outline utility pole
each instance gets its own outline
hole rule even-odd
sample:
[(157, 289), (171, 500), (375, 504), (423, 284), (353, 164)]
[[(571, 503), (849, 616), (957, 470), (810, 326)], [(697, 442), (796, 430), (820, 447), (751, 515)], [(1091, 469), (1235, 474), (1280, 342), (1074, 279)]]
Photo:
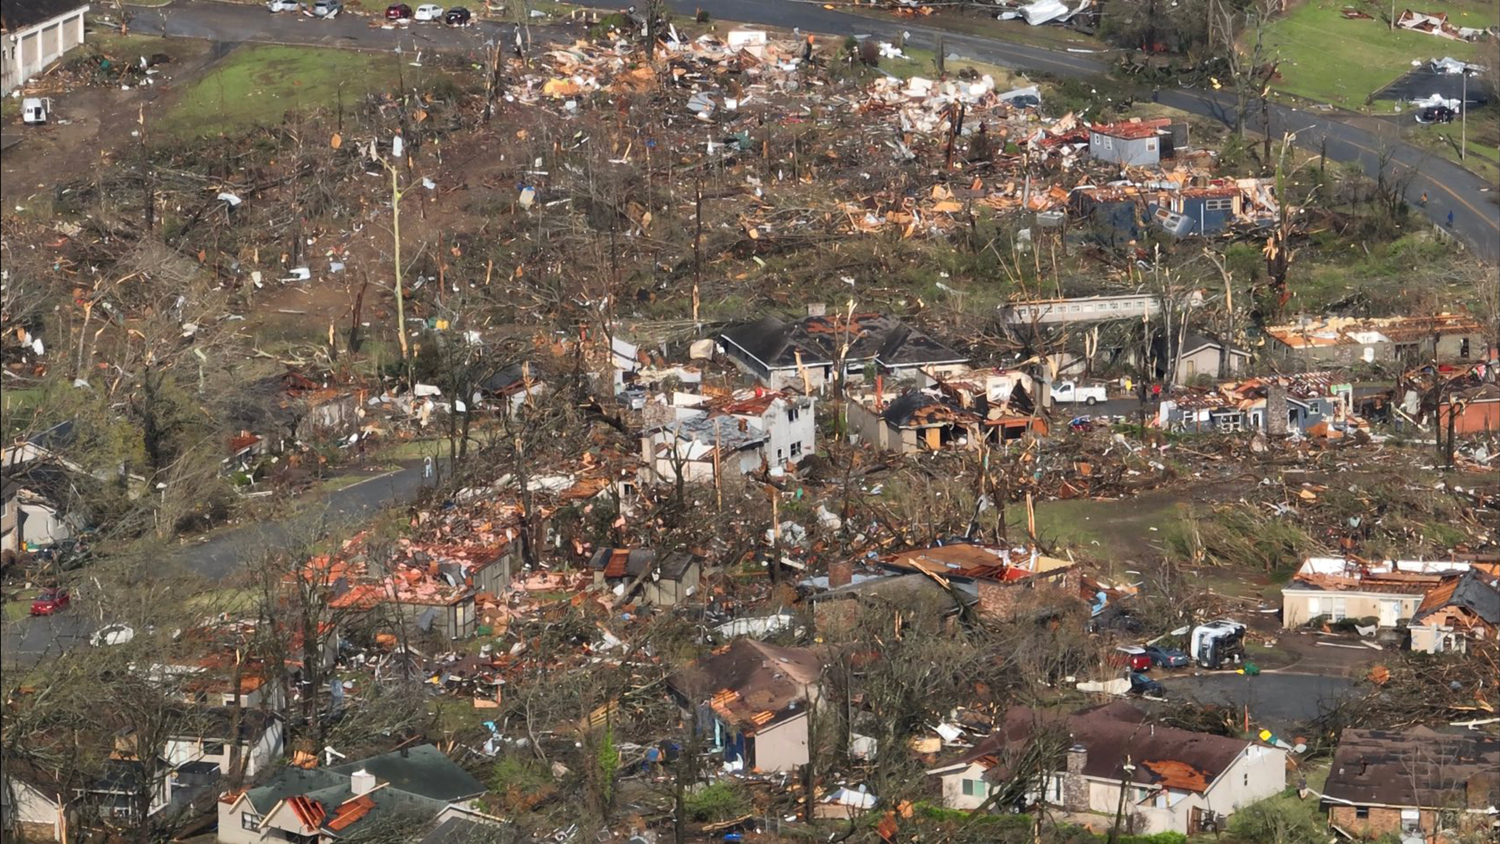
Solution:
[(1459, 150), (1461, 161), (1466, 162), (1466, 129), (1467, 107), (1467, 83), (1468, 71), (1466, 66), (1461, 72), (1462, 84), (1462, 89), (1460, 109), (1461, 121), (1461, 141)]

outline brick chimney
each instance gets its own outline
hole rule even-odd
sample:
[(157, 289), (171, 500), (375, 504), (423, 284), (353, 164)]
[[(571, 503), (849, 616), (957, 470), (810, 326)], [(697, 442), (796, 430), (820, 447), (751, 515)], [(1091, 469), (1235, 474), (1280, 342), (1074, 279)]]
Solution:
[(852, 584), (853, 572), (853, 563), (845, 559), (830, 561), (828, 568), (829, 588), (831, 589)]
[(1088, 755), (1087, 748), (1080, 743), (1075, 743), (1066, 752), (1066, 773), (1063, 784), (1063, 806), (1069, 811), (1080, 812), (1089, 810), (1089, 786), (1082, 773), (1087, 763)]

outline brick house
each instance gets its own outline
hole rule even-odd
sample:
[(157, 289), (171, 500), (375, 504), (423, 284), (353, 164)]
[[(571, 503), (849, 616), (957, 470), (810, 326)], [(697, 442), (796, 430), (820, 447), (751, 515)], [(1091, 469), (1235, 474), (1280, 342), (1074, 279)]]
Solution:
[(1441, 843), (1457, 840), (1457, 834), (1493, 830), (1494, 820), (1489, 808), (1500, 802), (1500, 738), (1473, 732), (1442, 733), (1420, 726), (1407, 731), (1347, 729), (1342, 733), (1321, 800), (1331, 827), (1349, 837), (1376, 837), (1389, 834)]

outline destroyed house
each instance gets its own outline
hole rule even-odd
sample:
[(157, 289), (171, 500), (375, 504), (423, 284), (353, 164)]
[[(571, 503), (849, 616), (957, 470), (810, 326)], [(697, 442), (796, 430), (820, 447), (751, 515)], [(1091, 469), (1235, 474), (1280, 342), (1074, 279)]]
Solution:
[(1024, 611), (1044, 609), (1038, 603), (1052, 605), (1076, 600), (1075, 570), (1070, 562), (1042, 555), (1033, 548), (1007, 548), (955, 540), (948, 543), (897, 553), (881, 558), (880, 567), (895, 573), (919, 573), (958, 595), (962, 604), (976, 606), (978, 613), (994, 617), (1014, 617)]
[(861, 380), (867, 368), (898, 378), (923, 373), (941, 376), (963, 371), (969, 358), (923, 333), (886, 314), (859, 313), (851, 315), (812, 315), (789, 323), (773, 315), (726, 329), (718, 336), (723, 350), (743, 370), (774, 390), (792, 387), (811, 394), (833, 380), (841, 349), (847, 344), (847, 352), (842, 355), (845, 374), (852, 380)]
[(1410, 366), (1437, 360), (1442, 361), (1482, 360), (1487, 356), (1488, 342), (1482, 323), (1466, 315), (1445, 313), (1431, 316), (1376, 318), (1305, 318), (1296, 323), (1264, 328), (1267, 353), (1278, 359), (1311, 367), (1333, 364), (1345, 366), (1357, 363), (1393, 363)]
[[(1078, 813), (1096, 813), (1113, 817), (1123, 804), (1126, 831), (1137, 834), (1176, 832), (1190, 835), (1223, 828), (1224, 820), (1238, 809), (1281, 792), (1285, 787), (1286, 751), (1255, 742), (1175, 728), (1150, 721), (1145, 713), (1121, 701), (1066, 714), (1017, 706), (1007, 711), (999, 729), (959, 756), (927, 771), (940, 784), (944, 806), (973, 810), (990, 798), (991, 789), (1005, 782), (1027, 753), (1049, 745), (1066, 749), (1047, 762), (1048, 767), (1024, 797), (1024, 804), (1040, 802)], [(1023, 807), (994, 806), (997, 812)]]
[(467, 801), (484, 794), (487, 788), (431, 744), (422, 744), (353, 762), (327, 767), (284, 767), (261, 786), (223, 795), (218, 802), (218, 841), (228, 844), (259, 844), (263, 842), (300, 842), (310, 844), (358, 837), (393, 821), (435, 819), (450, 805)]
[(753, 390), (737, 392), (724, 401), (712, 405), (709, 410), (710, 414), (723, 414), (745, 422), (749, 428), (764, 432), (768, 436), (763, 448), (765, 460), (769, 466), (783, 466), (788, 463), (797, 464), (815, 452), (816, 424), (814, 409), (815, 398), (786, 391), (770, 391), (758, 387)]
[(689, 551), (663, 555), (659, 561), (656, 551), (647, 549), (599, 548), (588, 561), (595, 587), (609, 589), (625, 601), (633, 600), (637, 594), (643, 602), (657, 606), (672, 606), (682, 602), (697, 590), (702, 571), (702, 559)]
[(1162, 158), (1170, 158), (1174, 156), (1172, 134), (1168, 129), (1169, 119), (1159, 118), (1150, 120), (1134, 120), (1109, 124), (1096, 124), (1091, 126), (1089, 132), (1089, 152), (1092, 157), (1101, 161), (1111, 162), (1127, 166), (1146, 166), (1158, 164)]
[(226, 775), (230, 774), (234, 748), (238, 746), (239, 760), (246, 778), (256, 777), (282, 756), (284, 729), (280, 715), (260, 709), (241, 709), (237, 720), (231, 707), (201, 707), (189, 713), (166, 741), (160, 756), (175, 767), (192, 762), (209, 762)]
[(852, 395), (847, 410), (849, 424), (862, 440), (885, 450), (906, 453), (941, 450), (945, 448), (977, 448), (982, 442), (1001, 443), (1033, 436), (1044, 436), (1049, 432), (1046, 420), (1034, 413), (1031, 396), (1023, 385), (1012, 385), (1001, 400), (991, 401), (992, 391), (984, 384), (957, 381), (952, 383), (939, 383), (933, 388), (912, 388), (893, 396), (887, 395), (879, 381), (871, 393)]
[[(1140, 320), (1153, 317), (1161, 311), (1160, 297), (1155, 294), (1142, 291), (1136, 293), (1024, 301), (1000, 305), (1000, 320), (1009, 325), (1103, 322), (1117, 320)], [(1203, 301), (1201, 291), (1195, 291), (1187, 297), (1189, 307), (1200, 307)]]
[(1461, 840), (1458, 835), (1491, 832), (1496, 804), (1500, 804), (1500, 738), (1477, 732), (1448, 733), (1420, 726), (1405, 731), (1358, 729), (1343, 730), (1321, 797), (1331, 827), (1347, 837), (1368, 838), (1392, 835), (1402, 838), (1444, 842)]
[(1400, 621), (1412, 619), (1428, 593), (1467, 572), (1474, 566), (1468, 561), (1366, 561), (1355, 558), (1311, 557), (1305, 561), (1283, 591), (1282, 623), (1288, 629), (1315, 623), (1348, 619), (1368, 619), (1382, 627), (1395, 627)]
[(895, 613), (901, 620), (902, 626), (914, 626), (920, 629), (941, 630), (949, 628), (957, 617), (977, 603), (977, 595), (939, 582), (936, 578), (923, 573), (882, 570), (875, 572), (863, 571), (856, 574), (853, 562), (848, 560), (831, 561), (826, 579), (808, 579), (798, 586), (811, 591), (806, 600), (812, 605), (814, 624), (819, 631), (849, 630), (863, 611)]
[(786, 772), (809, 762), (809, 706), (820, 698), (824, 658), (820, 650), (777, 646), (741, 637), (672, 675), (668, 680), (669, 688), (684, 708), (698, 709), (700, 728), (715, 751), (721, 752), (727, 768), (736, 771)]
[(1472, 568), (1458, 578), (1451, 578), (1425, 595), (1409, 625), (1411, 650), (1429, 653), (1467, 651), (1469, 641), (1493, 642), (1500, 631), (1500, 580), (1478, 568)]
[(1331, 373), (1307, 373), (1301, 375), (1258, 378), (1223, 383), (1212, 389), (1181, 389), (1159, 405), (1157, 422), (1160, 427), (1179, 431), (1231, 433), (1245, 431), (1256, 431), (1278, 436), (1294, 432), (1305, 434), (1321, 433), (1331, 435), (1360, 426), (1348, 409), (1349, 385), (1340, 383)]
[(770, 433), (751, 427), (746, 420), (724, 415), (714, 416), (699, 414), (684, 417), (646, 430), (641, 437), (642, 482), (647, 484), (662, 483), (705, 483), (728, 477), (750, 475), (759, 469), (767, 458), (765, 449), (771, 438)]
[(1500, 384), (1483, 384), (1444, 394), (1444, 400), (1439, 405), (1437, 418), (1441, 427), (1446, 430), (1452, 416), (1452, 430), (1456, 435), (1489, 434), (1500, 431)]
[(1273, 184), (1269, 179), (1240, 179), (1236, 180), (1221, 180), (1209, 185), (1186, 187), (1176, 191), (1162, 192), (1148, 205), (1148, 212), (1154, 223), (1165, 231), (1177, 237), (1215, 234), (1235, 226), (1261, 227), (1273, 224), (1280, 210), (1274, 197)]

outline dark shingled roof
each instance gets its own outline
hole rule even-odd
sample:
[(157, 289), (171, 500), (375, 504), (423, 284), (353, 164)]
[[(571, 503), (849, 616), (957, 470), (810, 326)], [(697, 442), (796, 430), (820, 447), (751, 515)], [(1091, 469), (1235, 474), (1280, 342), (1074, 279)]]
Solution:
[(700, 703), (706, 700), (723, 701), (715, 709), (721, 716), (751, 729), (763, 725), (805, 705), (809, 689), (820, 681), (824, 663), (821, 652), (814, 649), (776, 646), (743, 637), (668, 678), (668, 685), (680, 696), (694, 703)]
[(0, 4), (0, 22), (3, 22), (3, 31), (14, 34), (19, 30), (37, 23), (53, 18), (82, 7), (89, 4), (76, 0), (3, 0)]
[[(591, 558), (589, 564), (592, 570), (604, 572), (606, 577), (639, 577), (655, 562), (656, 551), (641, 549), (620, 549), (604, 547), (597, 550)], [(681, 579), (690, 567), (699, 558), (687, 553), (672, 553), (665, 558), (658, 569), (663, 579), (674, 580)]]
[(843, 315), (806, 317), (791, 324), (772, 316), (726, 329), (720, 336), (731, 347), (747, 354), (771, 370), (796, 367), (796, 353), (800, 350), (804, 366), (821, 366), (837, 361), (839, 346), (847, 339), (850, 345), (845, 361), (852, 363), (876, 360), (886, 366), (907, 366), (967, 360), (965, 356), (895, 318), (884, 314), (861, 313), (846, 319)]
[(1145, 785), (1163, 783), (1185, 790), (1203, 792), (1253, 743), (1247, 741), (1149, 723), (1146, 714), (1127, 703), (1117, 701), (1066, 715), (1018, 706), (1007, 711), (1002, 729), (977, 743), (971, 751), (943, 766), (964, 765), (1003, 754), (1005, 750), (1022, 747), (1035, 732), (1050, 727), (1066, 730), (1074, 743), (1088, 750), (1082, 773), (1086, 776), (1121, 781), (1127, 759), (1135, 765), (1130, 780)]
[(1440, 733), (1423, 726), (1405, 732), (1381, 730), (1346, 729), (1342, 734), (1324, 790), (1325, 802), (1361, 805), (1412, 807), (1468, 806), (1482, 809), (1500, 802), (1500, 738), (1474, 733)]
[(1490, 625), (1500, 625), (1500, 590), (1495, 583), (1487, 581), (1484, 574), (1477, 569), (1471, 569), (1454, 582), (1430, 591), (1413, 617), (1413, 623), (1417, 623), (1427, 615), (1444, 607), (1455, 606), (1467, 609)]
[(352, 773), (363, 769), (383, 784), (381, 801), (399, 802), (404, 806), (418, 805), (424, 800), (437, 807), (483, 794), (486, 787), (431, 744), (422, 744), (403, 751), (396, 751), (328, 768), (301, 769), (294, 767), (284, 768), (263, 785), (247, 792), (246, 797), (259, 813), (264, 814), (282, 800), (295, 796), (305, 796), (330, 806), (336, 806), (353, 796), (350, 786)]

